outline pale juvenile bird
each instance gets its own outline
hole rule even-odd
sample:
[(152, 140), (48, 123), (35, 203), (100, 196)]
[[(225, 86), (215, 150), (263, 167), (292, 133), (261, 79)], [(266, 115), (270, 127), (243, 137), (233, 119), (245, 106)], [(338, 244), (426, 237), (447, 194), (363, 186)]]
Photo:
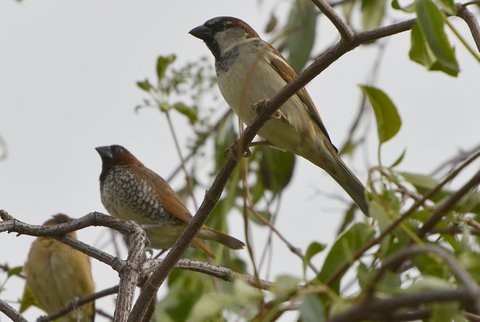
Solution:
[[(94, 283), (92, 278), (90, 260), (88, 256), (83, 253), (68, 246), (61, 242), (49, 237), (42, 236), (37, 238), (32, 244), (24, 268), (26, 279), (26, 285), (36, 301), (43, 310), (49, 314), (53, 314), (64, 308), (74, 300), (90, 295), (94, 293)], [(95, 305), (93, 301), (78, 307), (73, 310), (73, 311), (57, 320), (61, 322), (85, 322), (94, 321), (95, 313)], [(63, 214), (57, 214), (51, 219), (45, 222), (44, 225), (54, 225), (68, 222), (72, 219)], [(76, 239), (76, 232), (71, 232), (65, 235)]]
[[(285, 85), (296, 77), (296, 73), (279, 52), (266, 42), (259, 38), (258, 34), (246, 23), (238, 18), (230, 17), (216, 17), (193, 29), (189, 33), (205, 42), (215, 58), (215, 64), (219, 88), (225, 100), (244, 123), (249, 124), (253, 121), (257, 114), (256, 109), (260, 106), (258, 102), (272, 97), (280, 91)], [(365, 198), (365, 189), (363, 185), (339, 157), (337, 150), (331, 141), (312, 99), (303, 87), (285, 103), (279, 109), (263, 126), (258, 132), (259, 136), (267, 140), (274, 146), (302, 156), (323, 169), (338, 182), (357, 204), (364, 214), (368, 215), (368, 205)]]
[[(100, 177), (100, 189), (102, 202), (107, 211), (113, 216), (127, 220), (133, 220), (144, 227), (150, 242), (150, 247), (160, 249), (167, 249), (172, 246), (191, 220), (193, 216), (166, 181), (154, 172), (146, 167), (125, 148), (118, 145), (96, 147), (96, 149), (102, 160), (102, 171)], [(230, 236), (212, 229), (203, 225), (191, 244), (213, 257), (212, 249), (200, 239), (216, 241), (232, 249), (239, 249), (245, 246), (242, 242)]]

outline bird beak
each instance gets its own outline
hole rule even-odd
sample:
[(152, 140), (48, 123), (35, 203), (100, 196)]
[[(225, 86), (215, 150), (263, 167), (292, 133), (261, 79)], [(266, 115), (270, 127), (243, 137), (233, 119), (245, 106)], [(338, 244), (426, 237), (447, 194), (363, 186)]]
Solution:
[(190, 34), (197, 38), (204, 40), (213, 36), (211, 29), (203, 25), (201, 25), (189, 31), (189, 35)]
[(110, 146), (100, 146), (102, 147), (97, 147), (95, 148), (97, 152), (98, 152), (102, 159), (113, 159), (113, 156), (112, 151)]

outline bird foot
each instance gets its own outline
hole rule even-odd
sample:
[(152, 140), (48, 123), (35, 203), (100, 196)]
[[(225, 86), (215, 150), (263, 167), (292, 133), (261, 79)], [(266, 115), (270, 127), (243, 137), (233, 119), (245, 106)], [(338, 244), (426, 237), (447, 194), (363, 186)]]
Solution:
[[(261, 111), (265, 109), (269, 101), (269, 100), (265, 98), (263, 99), (262, 99), (253, 104), (253, 108), (258, 117), (259, 116), (261, 115)], [(269, 117), (277, 119), (281, 119), (284, 116), (280, 110), (277, 110)]]
[(227, 156), (230, 154), (237, 155), (235, 156), (240, 156), (248, 158), (251, 156), (251, 152), (249, 148), (247, 147), (244, 151), (240, 152), (241, 146), (242, 146), (241, 141), (240, 139), (235, 139), (233, 143), (225, 150), (225, 156)]
[(263, 140), (259, 141), (253, 142), (249, 144), (249, 147), (262, 146), (272, 146), (271, 142), (267, 140)]

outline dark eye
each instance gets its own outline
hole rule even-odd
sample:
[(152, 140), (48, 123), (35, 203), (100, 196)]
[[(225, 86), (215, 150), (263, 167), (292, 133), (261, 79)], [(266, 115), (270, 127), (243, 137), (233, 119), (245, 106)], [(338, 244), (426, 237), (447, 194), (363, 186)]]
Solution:
[(209, 21), (205, 24), (207, 27), (211, 27), (213, 30), (218, 31), (222, 31), (226, 30), (230, 28), (232, 24), (231, 21), (228, 20), (223, 18), (219, 18), (217, 19), (213, 19)]

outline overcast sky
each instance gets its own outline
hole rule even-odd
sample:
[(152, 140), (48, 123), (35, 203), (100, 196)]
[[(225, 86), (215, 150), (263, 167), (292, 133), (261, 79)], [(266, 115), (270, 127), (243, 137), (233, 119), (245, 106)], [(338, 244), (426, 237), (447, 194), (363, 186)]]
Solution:
[[(180, 63), (206, 56), (213, 60), (204, 44), (188, 34), (189, 30), (214, 16), (231, 15), (244, 19), (262, 35), (274, 2), (209, 0), (205, 1), (77, 1), (69, 0), (25, 1), (20, 4), (12, 0), (0, 1), (0, 134), (8, 146), (8, 158), (0, 163), (0, 207), (19, 219), (32, 224), (40, 224), (53, 214), (61, 212), (78, 217), (95, 210), (104, 211), (99, 198), (98, 178), (101, 162), (93, 147), (117, 143), (124, 145), (148, 166), (165, 177), (179, 164), (164, 116), (154, 109), (145, 109), (137, 114), (133, 108), (141, 102), (143, 96), (134, 83), (147, 77), (153, 78), (156, 56), (176, 53)], [(407, 153), (401, 169), (418, 172), (427, 172), (460, 149), (466, 149), (478, 143), (480, 111), (478, 100), (479, 66), (455, 40), (456, 52), (459, 58), (461, 72), (458, 78), (427, 72), (420, 66), (408, 60), (409, 33), (393, 36), (388, 45), (377, 85), (388, 93), (399, 109), (404, 124), (399, 135), (385, 145), (384, 156), (387, 164), (392, 161), (407, 147)], [(344, 195), (340, 188), (320, 170), (306, 161), (298, 159), (294, 180), (285, 194), (278, 224), (279, 230), (295, 245), (303, 249), (313, 240), (330, 243), (337, 226), (337, 218), (327, 214), (341, 213), (344, 204), (317, 193)], [(376, 53), (374, 47), (364, 47), (341, 58), (308, 86), (334, 143), (341, 145), (360, 98), (358, 85), (366, 81)], [(32, 237), (2, 233), (0, 237), (0, 264), (23, 265)], [(293, 257), (281, 243), (276, 243), (273, 259), (273, 274), (284, 272), (300, 274), (301, 262)], [(373, 131), (368, 148), (357, 154), (357, 160), (345, 160), (364, 182), (367, 174), (366, 164), (375, 165), (376, 141)], [(94, 260), (94, 276), (98, 290), (115, 285), (117, 276), (108, 268)], [(336, 35), (330, 24), (323, 18), (318, 32), (319, 46), (330, 45)], [(100, 228), (80, 232), (81, 239), (98, 247), (105, 247)], [(23, 284), (13, 279), (1, 295), (2, 299), (15, 300), (20, 296)], [(241, 220), (238, 215), (232, 215), (232, 234), (242, 240)], [(282, 1), (275, 11), (283, 22), (288, 4)], [(178, 129), (187, 129), (183, 118), (174, 118)], [(106, 307), (113, 302), (111, 298), (100, 303), (98, 307)], [(31, 309), (27, 317), (32, 318), (39, 312)], [(457, 20), (460, 30), (466, 30), (462, 22)]]

